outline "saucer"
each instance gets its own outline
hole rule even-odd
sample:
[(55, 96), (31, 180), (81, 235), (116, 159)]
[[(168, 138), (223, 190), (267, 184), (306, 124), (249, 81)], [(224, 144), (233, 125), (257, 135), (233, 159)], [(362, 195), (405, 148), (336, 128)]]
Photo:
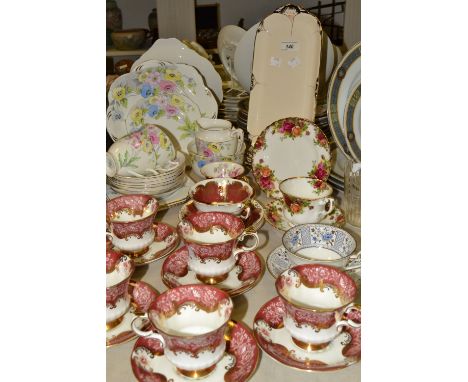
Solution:
[[(283, 324), (284, 305), (280, 297), (275, 297), (262, 306), (256, 315), (254, 321), (254, 333), (260, 347), (270, 356), (275, 360), (289, 367), (302, 370), (311, 371), (328, 371), (335, 370), (347, 367), (359, 361), (361, 354), (361, 328), (345, 327), (340, 334), (323, 349), (316, 351), (310, 351), (304, 350), (296, 345), (293, 341), (291, 336)], [(349, 313), (348, 317), (360, 323), (361, 317), (360, 311), (354, 311)]]
[[(292, 263), (288, 256), (288, 252), (285, 247), (281, 245), (273, 250), (268, 256), (266, 262), (266, 266), (271, 276), (275, 279), (282, 273), (288, 269), (296, 265)], [(360, 268), (356, 268), (346, 272), (353, 278), (357, 286), (360, 291), (361, 279), (361, 272)], [(355, 265), (360, 264), (361, 258), (357, 258), (351, 263), (348, 265)], [(360, 302), (360, 296), (359, 299)]]
[[(264, 272), (264, 264), (259, 255), (254, 251), (241, 253), (236, 265), (229, 273), (226, 279), (214, 285), (220, 289), (225, 291), (232, 297), (242, 294), (253, 288), (260, 280)], [(204, 284), (196, 276), (194, 272), (188, 268), (188, 251), (185, 245), (165, 259), (161, 271), (161, 277), (164, 284), (169, 288), (174, 288), (181, 285), (196, 284)]]
[[(106, 331), (106, 347), (109, 347), (127, 342), (135, 338), (136, 335), (131, 328), (131, 323), (134, 318), (142, 315), (148, 310), (149, 306), (154, 300), (159, 293), (150, 285), (141, 281), (130, 280), (129, 291), (131, 298), (131, 303), (129, 311), (123, 316), (123, 320), (116, 326)], [(140, 323), (140, 330), (147, 330), (150, 324), (148, 323), (144, 324)]]
[[(265, 211), (263, 206), (255, 199), (251, 199), (248, 206), (252, 207), (251, 208), (251, 213), (247, 219), (242, 219), (244, 223), (246, 232), (254, 232), (258, 231), (264, 223)], [(198, 211), (192, 199), (183, 205), (179, 213), (179, 219), (183, 220), (188, 214), (193, 213)]]
[[(295, 225), (287, 220), (284, 216), (283, 210), (284, 204), (282, 200), (274, 200), (267, 203), (265, 207), (265, 219), (274, 227), (282, 231), (286, 231), (295, 226)], [(319, 222), (317, 224), (323, 224), (332, 225), (338, 227), (342, 227), (346, 224), (344, 213), (339, 207), (335, 207), (332, 212)]]
[[(232, 382), (244, 382), (251, 378), (255, 371), (259, 360), (259, 349), (252, 333), (242, 324), (233, 321), (229, 321), (225, 335), (226, 343), (226, 350), (223, 357), (216, 365), (215, 369), (207, 376), (203, 377), (203, 382), (217, 382), (221, 381)], [(134, 375), (139, 382), (163, 382), (167, 381), (178, 382), (187, 381), (187, 377), (182, 376), (164, 355), (164, 351), (161, 344), (158, 340), (140, 337), (136, 342), (131, 355), (131, 364)]]
[(162, 258), (166, 256), (176, 249), (180, 242), (180, 238), (175, 228), (165, 223), (154, 223), (153, 227), (156, 233), (155, 238), (153, 242), (145, 253), (137, 256), (130, 254), (133, 261), (136, 267), (145, 265)]

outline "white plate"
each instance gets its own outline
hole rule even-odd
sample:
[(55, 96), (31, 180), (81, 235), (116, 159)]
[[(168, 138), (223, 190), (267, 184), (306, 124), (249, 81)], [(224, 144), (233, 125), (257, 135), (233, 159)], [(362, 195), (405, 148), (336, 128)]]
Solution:
[(236, 49), (239, 42), (243, 36), (247, 32), (243, 29), (235, 25), (227, 25), (221, 29), (218, 35), (217, 43), (217, 47), (220, 58), (225, 70), (229, 73), (231, 77), (237, 80), (234, 70), (234, 58)]
[(329, 121), (330, 129), (336, 144), (344, 153), (349, 159), (353, 159), (346, 140), (345, 133), (344, 117), (346, 104), (353, 90), (361, 81), (361, 45), (359, 42), (347, 52), (340, 63), (335, 70), (330, 81), (327, 102), (327, 110)]
[(357, 162), (361, 162), (361, 84), (359, 83), (352, 91), (345, 108), (344, 124), (346, 133), (345, 135), (348, 147), (354, 160)]
[(188, 47), (176, 38), (170, 38), (166, 39), (159, 39), (132, 65), (131, 71), (136, 71), (136, 68), (148, 60), (158, 60), (176, 63), (181, 63), (190, 65), (196, 68), (204, 78), (209, 89), (213, 91), (216, 96), (218, 101), (221, 102), (223, 98), (222, 83), (221, 77), (216, 71), (213, 65), (205, 58), (201, 56), (192, 49)]
[(309, 176), (324, 180), (328, 178), (331, 169), (329, 145), (325, 135), (313, 122), (298, 118), (289, 118), (277, 121), (265, 129), (255, 142), (253, 150), (252, 171), (255, 180), (261, 189), (266, 192), (268, 196), (279, 199), (283, 197), (279, 189), (279, 183), (286, 178), (301, 176)]
[[(184, 95), (188, 97), (197, 104), (202, 114), (208, 118), (216, 118), (217, 114), (218, 106), (215, 98), (209, 89), (205, 87), (203, 79), (197, 71), (191, 66), (184, 64), (176, 64), (155, 60), (150, 60), (138, 67), (137, 71), (128, 73), (121, 76), (113, 82), (108, 93), (108, 100), (110, 104), (117, 103), (124, 109), (131, 107), (134, 102), (144, 98), (148, 98), (152, 95), (157, 96), (164, 96), (172, 94)], [(120, 95), (124, 92), (125, 96)]]

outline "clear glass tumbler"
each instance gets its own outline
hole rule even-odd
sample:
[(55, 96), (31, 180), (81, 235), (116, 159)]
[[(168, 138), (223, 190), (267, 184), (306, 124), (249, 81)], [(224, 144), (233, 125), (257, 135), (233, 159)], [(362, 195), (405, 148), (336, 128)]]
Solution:
[(350, 224), (357, 227), (361, 227), (361, 164), (347, 159), (345, 170), (344, 189), (344, 194), (346, 215), (346, 221)]

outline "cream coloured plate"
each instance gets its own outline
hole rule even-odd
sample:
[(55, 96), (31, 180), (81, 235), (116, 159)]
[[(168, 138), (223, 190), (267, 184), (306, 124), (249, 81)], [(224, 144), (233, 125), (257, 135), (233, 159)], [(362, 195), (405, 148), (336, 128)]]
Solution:
[(219, 102), (223, 100), (222, 81), (220, 76), (216, 71), (213, 65), (205, 58), (201, 56), (192, 49), (188, 47), (176, 38), (170, 38), (166, 39), (158, 39), (132, 66), (131, 71), (136, 71), (136, 68), (148, 60), (158, 60), (176, 63), (181, 63), (193, 66), (199, 71), (205, 80), (209, 89), (213, 91)]
[(298, 6), (288, 5), (277, 9), (272, 15), (265, 18), (260, 24), (256, 34), (254, 56), (252, 71), (252, 88), (250, 96), (247, 130), (254, 137), (258, 136), (264, 128), (279, 119), (293, 116), (313, 120), (315, 116), (316, 96), (319, 74), (322, 30), (320, 23), (317, 18)]

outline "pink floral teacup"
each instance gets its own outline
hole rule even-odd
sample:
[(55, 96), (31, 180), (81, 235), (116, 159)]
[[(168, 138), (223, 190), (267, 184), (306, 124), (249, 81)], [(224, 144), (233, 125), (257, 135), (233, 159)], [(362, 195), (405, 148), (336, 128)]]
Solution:
[(197, 209), (202, 212), (224, 212), (240, 216), (246, 220), (250, 214), (250, 207), (247, 206), (253, 194), (253, 188), (247, 183), (240, 180), (228, 178), (215, 178), (198, 182), (193, 186), (189, 192), (190, 197), (192, 198)]
[(201, 118), (196, 121), (201, 128), (195, 133), (195, 142), (198, 154), (206, 156), (210, 156), (210, 153), (221, 157), (231, 156), (240, 152), (244, 138), (243, 131), (240, 129), (233, 129), (230, 121), (218, 119)]
[(219, 178), (238, 178), (242, 176), (245, 172), (245, 168), (240, 164), (234, 162), (224, 161), (215, 162), (209, 163), (203, 166), (200, 170), (201, 174), (208, 179)]
[(167, 135), (154, 125), (146, 125), (145, 127), (127, 136), (121, 138), (113, 143), (106, 154), (106, 174), (111, 177), (116, 175), (125, 176), (132, 176), (153, 175), (159, 172), (171, 169), (177, 166), (178, 162), (175, 161), (176, 155), (176, 151), (173, 144)]
[(186, 285), (171, 289), (159, 295), (151, 305), (147, 314), (149, 319), (156, 331), (142, 331), (137, 328), (136, 321), (142, 319), (138, 317), (132, 322), (132, 329), (140, 336), (160, 340), (164, 349), (164, 354), (167, 358), (178, 370), (181, 374), (188, 377), (205, 376), (213, 371), (217, 363), (223, 356), (226, 344), (224, 334), (233, 309), (232, 301), (227, 293), (211, 286), (203, 285)]
[(130, 257), (121, 253), (108, 249), (106, 252), (106, 326), (108, 330), (116, 326), (122, 321), (123, 317), (130, 307), (131, 300), (128, 291), (129, 282), (135, 268), (134, 264)]
[[(252, 251), (258, 246), (259, 239), (256, 233), (245, 232), (245, 227), (242, 219), (234, 215), (222, 212), (196, 212), (189, 215), (179, 223), (178, 229), (189, 251), (188, 267), (196, 273), (198, 279), (205, 283), (214, 284), (221, 282), (227, 277), (229, 272), (233, 269), (240, 253)], [(238, 243), (248, 236), (254, 238), (255, 242), (251, 247), (243, 246), (238, 249)]]
[(332, 187), (324, 181), (318, 179), (305, 177), (294, 177), (283, 180), (279, 185), (279, 189), (283, 195), (285, 205), (284, 214), (287, 220), (295, 224), (317, 223), (323, 219), (334, 210), (334, 199), (329, 197), (333, 191)]
[(344, 272), (334, 267), (317, 264), (307, 264), (293, 267), (280, 275), (277, 279), (275, 285), (278, 293), (285, 305), (285, 315), (283, 319), (284, 326), (290, 333), (294, 343), (305, 350), (318, 350), (327, 346), (334, 338), (338, 336), (344, 326), (350, 326), (356, 328), (360, 327), (360, 323), (347, 318), (348, 314), (354, 310), (361, 310), (358, 305), (353, 304), (357, 290), (354, 280)]
[(146, 251), (155, 238), (155, 232), (153, 227), (153, 223), (158, 207), (158, 203), (156, 199), (148, 195), (125, 195), (108, 201), (106, 207), (106, 220), (110, 231), (106, 232), (107, 237), (111, 239), (113, 245), (120, 250), (133, 255), (137, 255)]

